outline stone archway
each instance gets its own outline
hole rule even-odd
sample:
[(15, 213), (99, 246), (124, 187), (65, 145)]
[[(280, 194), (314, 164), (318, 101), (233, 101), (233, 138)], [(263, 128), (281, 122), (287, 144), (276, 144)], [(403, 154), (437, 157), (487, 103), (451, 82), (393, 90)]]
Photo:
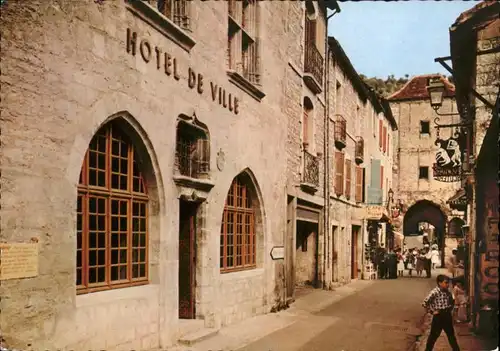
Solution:
[[(403, 220), (403, 234), (406, 236), (414, 235), (419, 232), (419, 223), (426, 222), (435, 227), (436, 235), (439, 247), (443, 250), (445, 242), (445, 238), (447, 222), (447, 217), (440, 206), (429, 200), (421, 200), (413, 204), (404, 215)], [(444, 262), (444, 256), (442, 253), (441, 258), (443, 264)]]

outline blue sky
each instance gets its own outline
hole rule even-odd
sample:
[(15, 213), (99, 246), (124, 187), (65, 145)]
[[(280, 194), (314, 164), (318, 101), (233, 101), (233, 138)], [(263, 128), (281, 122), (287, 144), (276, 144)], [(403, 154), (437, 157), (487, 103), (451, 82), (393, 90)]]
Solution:
[(329, 35), (336, 37), (353, 64), (358, 73), (383, 78), (393, 73), (396, 77), (402, 77), (406, 74), (413, 75), (432, 73), (440, 73), (449, 74), (442, 66), (434, 62), (434, 57), (449, 56), (449, 28), (460, 14), (476, 5), (477, 1), (402, 1), (398, 2), (372, 1), (362, 1), (360, 2), (339, 2), (341, 12), (333, 16), (329, 22)]

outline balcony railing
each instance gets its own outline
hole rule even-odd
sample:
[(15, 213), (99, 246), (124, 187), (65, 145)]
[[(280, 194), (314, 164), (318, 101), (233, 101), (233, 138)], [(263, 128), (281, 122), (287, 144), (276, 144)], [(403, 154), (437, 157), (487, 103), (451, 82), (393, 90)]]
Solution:
[(309, 153), (308, 151), (304, 150), (303, 155), (303, 178), (302, 183), (310, 186), (319, 187), (319, 162), (318, 158)]
[(334, 133), (335, 143), (336, 147), (340, 150), (342, 150), (346, 145), (347, 134), (346, 131), (346, 121), (345, 119), (342, 115), (338, 114), (336, 116)]
[(305, 56), (304, 69), (305, 77), (309, 75), (314, 79), (310, 81), (306, 80), (306, 84), (316, 93), (320, 93), (323, 80), (324, 63), (324, 59), (314, 43), (310, 42), (305, 42)]
[(355, 152), (355, 160), (358, 165), (364, 162), (364, 139), (361, 137), (359, 135), (356, 139)]

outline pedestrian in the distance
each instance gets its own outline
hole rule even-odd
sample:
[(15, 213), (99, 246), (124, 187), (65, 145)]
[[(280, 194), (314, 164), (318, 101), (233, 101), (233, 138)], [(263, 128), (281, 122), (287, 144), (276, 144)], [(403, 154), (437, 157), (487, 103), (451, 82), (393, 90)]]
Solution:
[(444, 275), (438, 275), (436, 280), (437, 282), (437, 287), (432, 290), (424, 300), (422, 305), (427, 311), (433, 315), (431, 327), (426, 346), (426, 351), (432, 351), (435, 343), (443, 330), (445, 331), (450, 345), (453, 351), (460, 351), (460, 349), (454, 332), (452, 312), (454, 307), (454, 300), (449, 288), (450, 278)]
[(405, 268), (405, 262), (406, 258), (404, 254), (401, 253), (401, 249), (399, 249), (397, 253), (398, 255), (397, 259), (398, 259), (397, 267), (398, 275), (399, 277), (403, 277)]
[(431, 253), (431, 258), (432, 268), (433, 270), (437, 268), (439, 265), (441, 261), (440, 256), (438, 249), (438, 247), (433, 245)]
[(465, 289), (463, 287), (462, 282), (457, 280), (454, 284), (452, 293), (455, 301), (454, 315), (456, 323), (462, 323), (468, 321), (467, 310), (467, 298), (465, 293)]

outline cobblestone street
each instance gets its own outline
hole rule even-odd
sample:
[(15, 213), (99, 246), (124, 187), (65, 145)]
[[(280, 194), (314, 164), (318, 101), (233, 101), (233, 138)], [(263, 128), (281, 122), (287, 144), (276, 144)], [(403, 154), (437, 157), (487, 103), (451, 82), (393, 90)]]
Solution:
[(425, 295), (435, 284), (435, 279), (417, 278), (404, 278), (395, 280), (378, 280), (373, 285), (338, 302), (332, 304), (321, 311), (313, 314), (283, 329), (242, 348), (241, 351), (284, 350), (290, 351), (294, 350), (309, 351), (317, 350), (348, 351), (375, 350), (387, 351), (392, 350), (397, 351), (408, 350), (412, 348), (420, 332), (419, 328), (424, 312), (420, 304)]

